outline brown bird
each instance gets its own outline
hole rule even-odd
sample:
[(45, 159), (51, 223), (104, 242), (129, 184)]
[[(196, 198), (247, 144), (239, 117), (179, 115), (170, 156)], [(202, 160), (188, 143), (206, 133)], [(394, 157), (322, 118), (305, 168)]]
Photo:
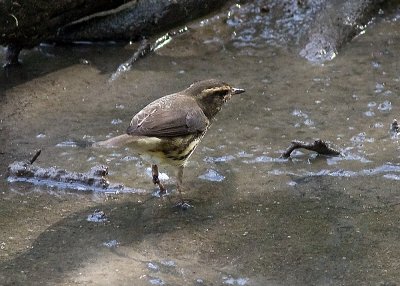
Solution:
[(243, 89), (235, 88), (221, 81), (214, 79), (210, 79), (194, 83), (182, 91), (159, 98), (146, 106), (133, 117), (125, 134), (94, 144), (100, 147), (113, 147), (126, 146), (131, 148), (143, 159), (152, 164), (153, 183), (158, 185), (160, 190), (160, 196), (166, 192), (164, 185), (159, 180), (158, 165), (166, 164), (175, 167), (177, 171), (177, 187), (181, 200), (181, 206), (185, 205), (181, 194), (182, 188), (183, 170), (187, 161), (207, 131), (216, 115), (226, 101), (230, 99), (232, 95), (243, 93)]

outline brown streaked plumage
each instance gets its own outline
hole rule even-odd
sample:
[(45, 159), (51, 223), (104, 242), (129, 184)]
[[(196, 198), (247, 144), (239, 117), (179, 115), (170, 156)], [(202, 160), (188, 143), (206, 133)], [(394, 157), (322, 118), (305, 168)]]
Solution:
[(121, 135), (95, 144), (95, 146), (103, 147), (110, 147), (127, 146), (132, 148), (143, 159), (152, 164), (153, 179), (153, 183), (158, 185), (160, 189), (160, 195), (166, 191), (163, 185), (158, 178), (158, 164), (167, 164), (176, 167), (177, 171), (177, 188), (181, 197), (183, 170), (185, 164), (205, 134), (215, 116), (220, 110), (223, 104), (230, 99), (233, 94), (238, 94), (244, 92), (244, 90), (231, 87), (230, 85), (218, 80), (210, 79), (193, 83), (190, 87), (182, 91), (162, 97), (152, 102), (145, 107), (133, 117), (127, 130), (126, 134)]

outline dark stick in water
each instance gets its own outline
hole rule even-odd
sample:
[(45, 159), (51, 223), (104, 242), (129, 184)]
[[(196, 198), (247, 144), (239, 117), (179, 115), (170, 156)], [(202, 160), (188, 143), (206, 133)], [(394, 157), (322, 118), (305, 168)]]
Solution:
[(35, 154), (29, 162), (31, 163), (29, 164), (33, 164), (37, 159), (41, 153), (41, 149), (37, 150)]
[(184, 28), (168, 32), (161, 37), (156, 40), (153, 44), (149, 43), (147, 39), (143, 39), (140, 44), (138, 48), (133, 55), (133, 56), (123, 63), (119, 65), (118, 69), (111, 75), (110, 81), (113, 81), (119, 77), (122, 73), (130, 70), (135, 62), (141, 58), (142, 58), (162, 47), (170, 42), (174, 38), (188, 31), (188, 27), (184, 27)]
[(292, 143), (287, 149), (281, 156), (281, 157), (286, 158), (290, 157), (290, 154), (296, 149), (303, 148), (308, 150), (317, 152), (318, 154), (332, 156), (339, 156), (340, 152), (328, 146), (328, 144), (324, 141), (320, 139), (318, 139), (311, 143), (308, 143), (297, 140), (292, 141)]

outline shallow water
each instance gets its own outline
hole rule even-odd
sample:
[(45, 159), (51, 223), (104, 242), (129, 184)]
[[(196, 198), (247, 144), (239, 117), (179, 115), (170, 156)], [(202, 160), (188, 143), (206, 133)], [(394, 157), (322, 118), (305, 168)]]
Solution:
[[(41, 47), (23, 54), (24, 66), (0, 76), (0, 120), (0, 284), (33, 285), (379, 285), (395, 285), (400, 282), (399, 252), (399, 142), (389, 134), (389, 126), (398, 113), (400, 24), (394, 15), (382, 15), (339, 53), (338, 57), (322, 66), (309, 64), (279, 44), (265, 45), (263, 37), (247, 32), (245, 26), (227, 25), (219, 15), (189, 25), (190, 30), (152, 55), (137, 62), (132, 69), (113, 81), (108, 81), (118, 65), (131, 56), (136, 46), (111, 46)], [(124, 132), (132, 116), (149, 102), (163, 95), (183, 89), (193, 81), (212, 77), (218, 78), (245, 89), (246, 93), (233, 98), (222, 111), (189, 162), (184, 175), (185, 195), (194, 207), (184, 212), (170, 207), (176, 198), (173, 173), (167, 168), (161, 170), (172, 194), (164, 198), (155, 197), (148, 166), (128, 150), (96, 150), (83, 146), (85, 142), (96, 141)], [(133, 190), (125, 193), (88, 192), (7, 182), (6, 166), (14, 160), (29, 159), (39, 147), (42, 153), (35, 164), (58, 167), (83, 173), (96, 164), (108, 164), (111, 182), (123, 184)], [(344, 154), (336, 158), (321, 157), (307, 151), (295, 152), (291, 159), (279, 159), (280, 155), (294, 139), (310, 141), (317, 138), (329, 141)], [(246, 15), (240, 15), (241, 21), (246, 21)]]

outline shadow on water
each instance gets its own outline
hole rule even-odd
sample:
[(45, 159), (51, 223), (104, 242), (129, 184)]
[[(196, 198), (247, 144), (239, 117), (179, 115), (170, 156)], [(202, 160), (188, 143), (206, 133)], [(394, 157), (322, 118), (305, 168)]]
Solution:
[[(133, 281), (147, 285), (149, 280), (156, 279), (158, 275), (169, 277), (172, 283), (167, 285), (180, 285), (173, 282), (185, 280), (177, 266), (185, 268), (189, 265), (176, 265), (179, 259), (183, 259), (188, 251), (193, 253), (193, 257), (197, 256), (200, 250), (198, 245), (193, 245), (192, 237), (203, 236), (204, 229), (214, 221), (220, 219), (220, 209), (231, 208), (233, 202), (230, 198), (234, 195), (233, 176), (229, 176), (225, 183), (210, 190), (210, 183), (195, 184), (192, 188), (197, 190), (193, 193), (189, 191), (187, 195), (194, 198), (189, 200), (195, 207), (187, 211), (174, 208), (171, 202), (177, 198), (173, 194), (171, 201), (165, 197), (161, 199), (153, 196), (121, 195), (116, 194), (114, 197), (99, 204), (93, 204), (91, 207), (74, 212), (52, 224), (40, 233), (26, 250), (24, 250), (13, 259), (0, 263), (0, 281), (2, 285), (29, 285), (32, 280), (35, 284), (50, 285), (54, 283), (65, 283), (79, 281), (79, 272), (92, 267), (111, 275), (108, 279), (117, 282), (122, 279), (124, 285)], [(107, 221), (89, 221), (88, 217), (96, 210), (102, 210), (106, 215)], [(96, 273), (87, 273), (86, 279), (92, 279), (96, 285), (102, 285)], [(82, 198), (82, 194), (63, 192), (61, 196), (72, 196), (72, 200), (78, 200)], [(140, 281), (145, 271), (149, 272), (144, 282)], [(233, 191), (230, 195), (224, 193), (224, 188)], [(212, 270), (219, 275), (223, 275), (224, 271)], [(171, 240), (176, 241), (175, 246), (171, 247)], [(47, 219), (43, 217), (41, 222), (48, 223)], [(211, 275), (203, 279), (215, 278)], [(45, 198), (45, 193), (39, 193), (39, 198), (42, 194)], [(121, 273), (115, 272), (120, 267)], [(211, 244), (206, 248), (214, 248)], [(206, 260), (198, 263), (207, 263)], [(155, 271), (154, 266), (160, 271)], [(192, 238), (188, 239), (189, 234)]]
[[(118, 68), (118, 65), (127, 60), (133, 53), (138, 44), (128, 45), (125, 50), (124, 44), (111, 44), (91, 44), (61, 45), (42, 45), (30, 51), (22, 51), (20, 58), (22, 64), (18, 66), (13, 66), (2, 69), (0, 75), (0, 92), (12, 87), (46, 75), (63, 69), (73, 65), (91, 65), (102, 73), (110, 74)], [(4, 50), (0, 54), (0, 58), (3, 58)]]

